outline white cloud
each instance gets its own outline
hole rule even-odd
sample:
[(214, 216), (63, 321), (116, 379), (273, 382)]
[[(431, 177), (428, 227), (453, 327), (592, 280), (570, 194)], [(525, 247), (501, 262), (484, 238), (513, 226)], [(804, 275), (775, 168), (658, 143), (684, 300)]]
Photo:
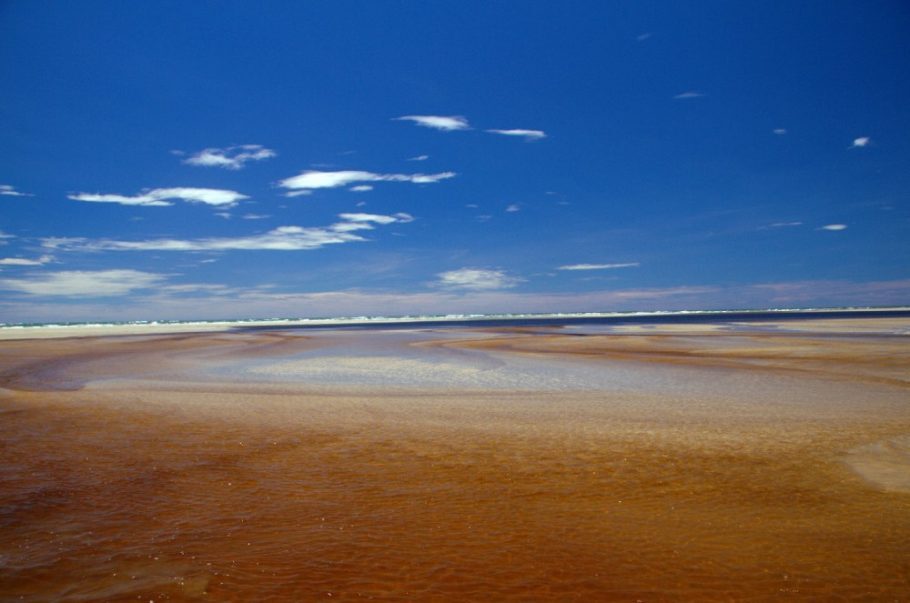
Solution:
[(413, 157), (406, 159), (409, 161), (424, 161), (428, 159), (429, 159), (429, 155), (421, 155)]
[(778, 222), (770, 224), (767, 228), (778, 228), (795, 227), (800, 226), (804, 223), (800, 221), (792, 221), (790, 222)]
[(830, 224), (821, 227), (822, 230), (833, 231), (841, 231), (847, 229), (848, 226), (844, 224)]
[(522, 137), (528, 140), (536, 140), (546, 138), (546, 133), (540, 130), (524, 129), (490, 129), (485, 132), (509, 136)]
[(616, 269), (632, 267), (637, 267), (641, 264), (638, 262), (628, 262), (625, 263), (593, 264), (585, 263), (561, 266), (557, 269), (565, 271), (580, 271), (595, 270)]
[(366, 223), (389, 224), (398, 222), (405, 223), (411, 222), (415, 219), (409, 214), (401, 212), (394, 215), (393, 216), (363, 213), (345, 213), (339, 214), (339, 217), (346, 222), (361, 223)]
[(654, 35), (650, 32), (646, 32), (636, 36), (636, 41), (641, 42), (643, 42), (651, 38)]
[(357, 230), (371, 230), (374, 224), (408, 223), (414, 219), (410, 214), (400, 213), (390, 216), (353, 213), (339, 215), (342, 221), (325, 227), (282, 226), (265, 233), (243, 237), (227, 237), (184, 240), (180, 239), (159, 239), (139, 241), (93, 240), (82, 238), (43, 238), (42, 243), (45, 248), (69, 251), (219, 251), (244, 250), (273, 250), (288, 251), (317, 249), (327, 245), (368, 240), (351, 232)]
[(270, 215), (249, 213), (241, 216), (242, 219), (247, 220), (257, 220), (266, 219), (271, 217)]
[(442, 172), (435, 174), (390, 175), (386, 177), (382, 180), (400, 181), (411, 182), (417, 184), (422, 184), (435, 183), (441, 180), (452, 178), (456, 176), (456, 173), (452, 172)]
[(0, 258), (0, 265), (21, 266), (34, 266), (43, 265), (52, 261), (54, 258), (49, 255), (43, 255), (37, 259), (17, 258)]
[(18, 197), (25, 196), (33, 196), (33, 195), (16, 191), (14, 187), (11, 185), (2, 184), (4, 185), (0, 185), (0, 196), (14, 196)]
[(176, 187), (172, 188), (145, 189), (140, 194), (133, 196), (127, 196), (115, 194), (81, 193), (68, 195), (69, 199), (86, 202), (118, 203), (123, 205), (140, 206), (173, 206), (173, 200), (179, 200), (194, 203), (200, 203), (222, 207), (231, 207), (239, 201), (250, 197), (234, 191), (221, 189)]
[(169, 285), (121, 299), (115, 305), (105, 301), (74, 303), (69, 300), (11, 300), (10, 296), (0, 297), (5, 322), (93, 321), (102, 316), (109, 320), (168, 319), (200, 319), (200, 307), (207, 310), (206, 318), (229, 319), (238, 316), (339, 316), (424, 314), (429, 311), (441, 314), (548, 312), (591, 312), (621, 310), (673, 310), (727, 307), (807, 307), (858, 305), (904, 305), (910, 293), (910, 279), (878, 282), (816, 281), (744, 285), (738, 284), (726, 287), (682, 286), (659, 289), (615, 289), (585, 292), (557, 293), (499, 290), (475, 291), (439, 290), (415, 292), (401, 291), (338, 290), (305, 293), (252, 286), (209, 292), (199, 287), (198, 293), (164, 291)]
[(465, 130), (470, 128), (466, 118), (459, 116), (411, 115), (395, 118), (395, 120), (400, 120), (411, 121), (420, 126), (445, 131)]
[(33, 274), (24, 278), (8, 279), (0, 279), (0, 287), (33, 295), (56, 296), (98, 297), (125, 295), (136, 289), (142, 289), (157, 286), (166, 278), (162, 275), (132, 270), (105, 270), (103, 271), (67, 271)]
[(42, 248), (51, 249), (59, 249), (63, 250), (70, 249), (76, 249), (88, 243), (89, 239), (81, 237), (48, 237), (41, 239)]
[(219, 284), (182, 284), (180, 285), (172, 285), (156, 288), (159, 291), (166, 293), (180, 294), (189, 293), (207, 293), (217, 295), (221, 295), (233, 292), (227, 286)]
[(775, 128), (772, 132), (776, 135), (781, 135), (779, 136), (785, 135), (788, 133), (787, 129), (783, 128)]
[(871, 142), (871, 137), (859, 137), (854, 139), (852, 143), (851, 148), (863, 148), (868, 146)]
[(515, 212), (519, 212), (521, 209), (520, 205), (516, 204), (511, 204), (504, 210), (507, 212), (513, 213)]
[(456, 176), (455, 172), (445, 172), (434, 174), (382, 174), (357, 170), (326, 171), (314, 170), (307, 170), (298, 175), (280, 181), (278, 185), (283, 188), (292, 189), (286, 196), (296, 196), (300, 194), (307, 194), (316, 189), (344, 187), (357, 182), (378, 182), (382, 181), (407, 182), (418, 184), (433, 183)]
[(512, 288), (524, 280), (507, 275), (504, 271), (472, 268), (463, 268), (457, 270), (449, 271), (438, 274), (438, 280), (435, 285), (445, 288), (471, 290), (475, 291)]
[(264, 160), (277, 156), (276, 152), (261, 145), (253, 144), (232, 146), (224, 148), (207, 148), (185, 159), (183, 163), (196, 166), (217, 167), (233, 170), (240, 170), (247, 162)]
[(700, 98), (706, 96), (703, 93), (695, 91), (688, 91), (678, 94), (672, 98), (682, 100), (689, 99), (693, 99)]
[(373, 190), (375, 188), (371, 185), (357, 185), (350, 188), (349, 190), (353, 192), (368, 192)]

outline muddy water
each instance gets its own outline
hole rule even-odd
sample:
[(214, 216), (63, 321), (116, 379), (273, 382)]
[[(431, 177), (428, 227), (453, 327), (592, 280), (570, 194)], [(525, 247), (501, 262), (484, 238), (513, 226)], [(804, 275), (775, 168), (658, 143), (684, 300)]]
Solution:
[[(910, 494), (872, 483), (849, 468), (850, 450), (869, 451), (871, 442), (897, 441), (910, 430), (905, 391), (894, 388), (763, 376), (760, 389), (751, 375), (719, 391), (700, 369), (691, 373), (685, 396), (671, 397), (663, 389), (639, 396), (609, 391), (445, 391), (422, 388), (398, 393), (352, 394), (285, 385), (270, 392), (251, 382), (214, 385), (208, 378), (226, 356), (211, 354), (195, 385), (164, 379), (155, 387), (108, 381), (76, 391), (17, 391), (0, 395), (0, 599), (33, 601), (290, 600), (708, 600), (796, 598), (890, 600), (910, 599)], [(300, 355), (273, 358), (284, 374)], [(760, 404), (743, 391), (732, 399), (737, 384), (758, 390)], [(166, 342), (149, 346), (149, 356), (170, 355)], [(837, 396), (846, 391), (863, 405), (859, 410)], [(68, 363), (67, 384), (79, 369)], [(142, 361), (144, 378), (155, 372)], [(699, 378), (705, 395), (694, 396)]]

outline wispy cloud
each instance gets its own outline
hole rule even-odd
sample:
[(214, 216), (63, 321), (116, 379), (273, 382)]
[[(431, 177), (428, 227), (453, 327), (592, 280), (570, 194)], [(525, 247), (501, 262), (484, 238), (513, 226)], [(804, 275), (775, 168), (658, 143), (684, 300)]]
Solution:
[(357, 186), (352, 186), (349, 190), (353, 192), (368, 192), (373, 190), (375, 188), (371, 185), (355, 185)]
[(256, 220), (267, 219), (272, 216), (265, 214), (248, 213), (241, 216), (241, 219), (248, 220)]
[(788, 133), (787, 129), (783, 128), (776, 128), (771, 131), (776, 135), (782, 136), (787, 134)]
[(18, 258), (0, 258), (0, 265), (13, 266), (37, 266), (47, 264), (55, 259), (49, 255), (43, 255), (36, 259)]
[(156, 288), (157, 290), (166, 294), (178, 294), (176, 295), (187, 294), (202, 293), (214, 295), (225, 295), (233, 292), (229, 287), (219, 284), (181, 284), (177, 285), (168, 285)]
[(486, 132), (498, 134), (507, 136), (520, 137), (524, 138), (526, 140), (538, 140), (546, 137), (546, 133), (540, 130), (526, 129), (488, 129)]
[(178, 200), (193, 203), (201, 203), (214, 206), (225, 207), (231, 207), (241, 200), (249, 198), (248, 196), (235, 191), (220, 189), (176, 187), (177, 188), (167, 188), (147, 189), (134, 196), (127, 196), (116, 194), (80, 193), (68, 195), (69, 199), (86, 202), (114, 203), (133, 206), (172, 206), (174, 200)]
[(331, 225), (322, 227), (283, 226), (261, 234), (242, 237), (219, 237), (195, 239), (157, 239), (137, 241), (128, 241), (104, 239), (94, 240), (83, 238), (46, 238), (41, 241), (45, 248), (66, 251), (220, 251), (243, 250), (273, 250), (284, 251), (313, 250), (329, 245), (368, 240), (352, 231), (372, 230), (376, 224), (410, 223), (414, 218), (405, 212), (390, 216), (373, 214), (339, 214), (341, 221)]
[(849, 227), (845, 224), (828, 224), (820, 228), (821, 230), (832, 231), (843, 231)]
[(473, 268), (463, 268), (457, 270), (449, 271), (438, 274), (438, 279), (434, 285), (445, 288), (477, 291), (505, 289), (513, 287), (521, 283), (523, 279), (507, 275), (505, 271)]
[(627, 268), (640, 266), (640, 262), (629, 262), (625, 263), (612, 263), (602, 264), (584, 263), (560, 266), (557, 270), (570, 271), (578, 271), (601, 270)]
[(137, 289), (149, 288), (160, 284), (165, 279), (164, 275), (132, 270), (105, 270), (101, 271), (66, 271), (32, 274), (22, 278), (8, 279), (0, 279), (0, 288), (22, 292), (32, 295), (47, 296), (102, 297), (125, 295)]
[(518, 204), (511, 204), (506, 207), (505, 211), (511, 213), (518, 212), (521, 210), (521, 206)]
[[(847, 305), (867, 306), (884, 305), (905, 305), (910, 297), (910, 279), (900, 280), (860, 282), (842, 280), (820, 281), (798, 281), (756, 284), (749, 287), (755, 294), (757, 298), (768, 304), (781, 305), (792, 307), (810, 305), (842, 306)], [(758, 304), (751, 303), (752, 307), (762, 307)]]
[[(20, 322), (96, 320), (99, 315), (111, 320), (130, 320), (154, 318), (199, 318), (199, 308), (207, 308), (206, 318), (232, 318), (238, 316), (353, 316), (382, 313), (387, 315), (424, 314), (430, 307), (434, 313), (581, 312), (624, 310), (669, 310), (744, 307), (810, 307), (856, 305), (906, 305), (910, 289), (910, 279), (872, 282), (828, 281), (784, 282), (722, 287), (684, 286), (644, 289), (615, 289), (585, 292), (558, 293), (536, 292), (523, 293), (510, 290), (484, 290), (472, 291), (440, 289), (418, 292), (392, 291), (342, 290), (305, 293), (278, 290), (265, 286), (248, 286), (224, 289), (218, 286), (154, 285), (147, 294), (142, 292), (120, 299), (117, 304), (87, 301), (29, 299), (24, 302), (0, 296), (0, 307), (7, 322)], [(211, 304), (214, 294), (219, 303)]]
[(420, 156), (411, 157), (406, 160), (410, 161), (424, 161), (428, 159), (429, 159), (429, 155), (418, 155)]
[(434, 174), (382, 174), (357, 170), (328, 171), (312, 170), (307, 170), (298, 175), (280, 181), (279, 186), (283, 188), (292, 189), (286, 196), (296, 196), (302, 194), (309, 194), (312, 190), (319, 189), (344, 187), (359, 182), (380, 182), (384, 181), (397, 182), (408, 182), (416, 184), (425, 184), (434, 183), (457, 176), (454, 172), (445, 172)]
[(871, 137), (859, 137), (854, 139), (851, 145), (851, 148), (863, 148), (869, 146), (871, 143)]
[(33, 196), (33, 195), (15, 190), (15, 189), (12, 185), (2, 184), (0, 187), (0, 196), (13, 196), (17, 197), (28, 196)]
[(800, 221), (791, 221), (789, 222), (777, 222), (769, 224), (766, 228), (781, 228), (796, 227), (800, 226), (804, 223)]
[(365, 223), (390, 224), (395, 223), (408, 223), (414, 221), (413, 216), (407, 213), (401, 212), (392, 215), (383, 215), (363, 213), (343, 213), (338, 215), (344, 222)]
[(675, 99), (681, 100), (701, 98), (705, 96), (705, 94), (697, 91), (687, 91), (682, 93), (678, 94), (673, 97)]
[(650, 32), (646, 32), (636, 36), (636, 41), (641, 42), (643, 42), (651, 38), (654, 35)]
[(277, 156), (276, 152), (261, 145), (255, 144), (229, 146), (225, 148), (207, 148), (192, 155), (182, 162), (192, 166), (217, 167), (233, 170), (239, 170), (248, 162), (265, 160)]
[(431, 128), (444, 131), (450, 131), (471, 129), (467, 119), (461, 116), (412, 115), (407, 115), (393, 119), (404, 121), (410, 121), (419, 126)]

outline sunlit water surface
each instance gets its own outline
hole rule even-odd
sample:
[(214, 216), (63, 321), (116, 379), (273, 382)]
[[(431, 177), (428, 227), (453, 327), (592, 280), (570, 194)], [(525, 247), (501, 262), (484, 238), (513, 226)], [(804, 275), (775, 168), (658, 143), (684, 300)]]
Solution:
[[(149, 371), (142, 378), (161, 385), (143, 392), (127, 387), (128, 381), (106, 377), (80, 392), (4, 393), (0, 398), (0, 599), (28, 601), (295, 600), (714, 600), (783, 598), (893, 600), (910, 599), (910, 493), (880, 487), (851, 470), (850, 462), (882, 461), (870, 444), (893, 452), (910, 429), (903, 391), (846, 383), (833, 385), (764, 373), (742, 374), (675, 367), (608, 366), (404, 346), (424, 336), (401, 333), (371, 340), (340, 334), (323, 348), (257, 358), (211, 355), (182, 378), (204, 384), (198, 392), (167, 383), (173, 373)], [(257, 392), (256, 383), (285, 383), (286, 389)], [(302, 382), (316, 385), (316, 395), (299, 388)], [(331, 393), (343, 385), (352, 385), (352, 394)], [(232, 379), (238, 387), (211, 388)]]

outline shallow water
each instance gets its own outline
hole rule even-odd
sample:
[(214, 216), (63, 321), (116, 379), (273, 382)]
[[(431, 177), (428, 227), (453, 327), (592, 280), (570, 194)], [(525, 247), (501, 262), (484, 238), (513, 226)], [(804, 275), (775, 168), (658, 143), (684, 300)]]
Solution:
[[(901, 437), (910, 427), (903, 391), (864, 384), (833, 384), (769, 374), (760, 377), (676, 368), (662, 377), (689, 375), (685, 387), (673, 396), (645, 384), (639, 397), (602, 386), (578, 390), (459, 392), (427, 377), (413, 381), (402, 395), (313, 394), (304, 388), (257, 393), (255, 379), (237, 369), (290, 366), (299, 383), (299, 361), (334, 359), (341, 371), (370, 383), (377, 359), (403, 362), (405, 374), (422, 361), (422, 349), (394, 354), (386, 339), (371, 346), (246, 358), (214, 351), (182, 378), (198, 370), (201, 389), (165, 382), (175, 368), (143, 366), (163, 381), (160, 389), (134, 390), (108, 376), (79, 392), (0, 392), (0, 599), (33, 601), (290, 600), (710, 600), (795, 598), (889, 600), (910, 598), (910, 495), (878, 487), (850, 470), (848, 451)], [(434, 360), (493, 372), (525, 366), (513, 358), (485, 365), (477, 355), (442, 352)], [(216, 390), (207, 380), (222, 361), (239, 383)], [(664, 368), (626, 366), (630, 380)], [(854, 395), (862, 395), (862, 409), (850, 408)]]

